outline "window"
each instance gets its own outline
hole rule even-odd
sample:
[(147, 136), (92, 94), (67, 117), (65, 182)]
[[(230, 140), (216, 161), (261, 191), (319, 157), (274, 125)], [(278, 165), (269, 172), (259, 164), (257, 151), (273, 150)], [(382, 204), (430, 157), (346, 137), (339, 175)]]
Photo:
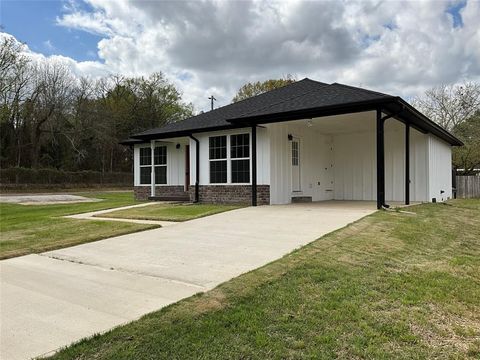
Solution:
[[(155, 179), (156, 184), (167, 184), (167, 146), (157, 146), (154, 150), (154, 157)], [(140, 184), (151, 184), (151, 167), (152, 163), (151, 154), (151, 147), (144, 147), (140, 149)]]
[(227, 136), (216, 136), (209, 138), (209, 149), (210, 171), (210, 183), (227, 183)]
[(250, 170), (249, 147), (249, 134), (240, 134), (238, 135), (231, 135), (230, 139), (231, 161), (231, 183), (250, 183)]
[(234, 134), (236, 135), (210, 137), (209, 140), (210, 179), (210, 183), (214, 184), (237, 183), (250, 183), (250, 139), (249, 134)]
[(150, 184), (151, 182), (151, 149), (149, 148), (143, 147), (145, 148), (140, 148), (140, 184)]
[(154, 153), (155, 175), (155, 184), (167, 184), (167, 146), (159, 146), (155, 148)]
[(294, 166), (298, 166), (299, 164), (299, 145), (298, 141), (292, 141), (292, 165)]

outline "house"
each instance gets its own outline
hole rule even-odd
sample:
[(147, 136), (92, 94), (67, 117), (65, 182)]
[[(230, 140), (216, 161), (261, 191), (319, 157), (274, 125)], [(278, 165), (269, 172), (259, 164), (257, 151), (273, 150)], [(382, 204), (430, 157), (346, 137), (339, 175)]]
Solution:
[(177, 122), (136, 134), (123, 143), (134, 147), (134, 189), (136, 199), (188, 199), (195, 202), (270, 204), (283, 204), (300, 201), (345, 200), (376, 200), (379, 209), (390, 201), (400, 201), (407, 204), (411, 201), (444, 201), (452, 196), (451, 146), (461, 146), (462, 142), (399, 97), (337, 83), (328, 84), (307, 79)]

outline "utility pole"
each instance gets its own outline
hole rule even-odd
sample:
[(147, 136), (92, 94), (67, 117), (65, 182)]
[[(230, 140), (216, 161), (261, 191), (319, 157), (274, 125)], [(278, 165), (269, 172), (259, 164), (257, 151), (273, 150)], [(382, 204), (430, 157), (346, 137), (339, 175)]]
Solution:
[(214, 108), (214, 101), (218, 100), (212, 95), (210, 96), (212, 97), (207, 98), (211, 100), (211, 110), (215, 109)]

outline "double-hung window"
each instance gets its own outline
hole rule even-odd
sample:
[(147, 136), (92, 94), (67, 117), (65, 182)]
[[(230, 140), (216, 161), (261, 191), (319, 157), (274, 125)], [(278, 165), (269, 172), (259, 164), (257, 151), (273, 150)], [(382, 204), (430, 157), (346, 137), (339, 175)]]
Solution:
[(231, 183), (250, 183), (250, 175), (249, 140), (249, 134), (239, 134), (230, 136), (231, 170)]
[[(167, 183), (167, 146), (157, 146), (154, 150), (154, 158), (155, 180), (156, 185), (165, 184)], [(151, 184), (151, 167), (152, 163), (151, 152), (151, 147), (143, 147), (139, 149), (140, 151), (140, 184), (144, 185), (147, 184)]]
[(250, 183), (250, 138), (248, 133), (246, 134), (238, 134), (226, 136), (227, 135), (210, 137), (209, 140), (210, 179), (210, 184), (241, 183)]
[(214, 184), (217, 183), (227, 183), (227, 136), (215, 136), (209, 138), (209, 149), (210, 171), (210, 183)]

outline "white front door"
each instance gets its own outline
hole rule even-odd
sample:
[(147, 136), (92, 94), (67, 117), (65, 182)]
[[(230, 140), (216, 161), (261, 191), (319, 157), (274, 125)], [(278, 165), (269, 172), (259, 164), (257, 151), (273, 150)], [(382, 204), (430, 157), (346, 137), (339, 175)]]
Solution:
[(294, 138), (291, 142), (291, 160), (292, 182), (292, 192), (300, 192), (301, 190), (300, 164), (300, 141), (298, 138)]

